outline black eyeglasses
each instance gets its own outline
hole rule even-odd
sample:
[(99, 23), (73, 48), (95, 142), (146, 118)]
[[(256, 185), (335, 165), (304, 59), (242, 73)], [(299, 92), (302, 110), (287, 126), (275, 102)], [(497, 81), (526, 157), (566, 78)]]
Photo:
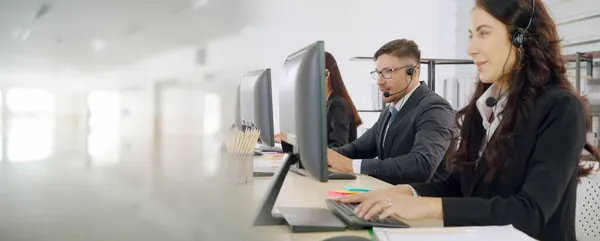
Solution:
[(412, 65), (407, 65), (402, 67), (396, 68), (385, 68), (380, 71), (375, 70), (370, 72), (371, 76), (374, 80), (378, 80), (379, 76), (383, 77), (385, 79), (391, 79), (393, 76), (393, 72), (410, 67), (415, 67)]

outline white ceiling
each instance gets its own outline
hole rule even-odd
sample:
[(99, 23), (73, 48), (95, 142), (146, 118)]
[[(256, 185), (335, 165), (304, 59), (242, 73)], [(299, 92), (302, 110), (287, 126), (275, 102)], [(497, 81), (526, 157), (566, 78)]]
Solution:
[[(142, 59), (185, 46), (201, 46), (209, 40), (241, 29), (245, 20), (243, 8), (239, 3), (244, 0), (206, 0), (207, 5), (194, 9), (194, 2), (201, 6), (203, 1), (191, 0), (49, 0), (44, 2), (35, 0), (0, 0), (0, 83), (11, 76), (36, 75), (73, 75), (102, 73), (138, 62)], [(30, 36), (24, 41), (13, 39), (20, 28), (30, 30)], [(92, 47), (93, 38), (103, 40), (106, 46), (103, 51), (95, 52)], [(36, 20), (36, 14), (45, 2), (50, 7), (46, 14)]]

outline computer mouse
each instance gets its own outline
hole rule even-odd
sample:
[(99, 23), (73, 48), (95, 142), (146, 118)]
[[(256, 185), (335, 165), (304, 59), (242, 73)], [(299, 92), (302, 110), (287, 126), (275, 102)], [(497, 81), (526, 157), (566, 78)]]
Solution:
[(371, 241), (371, 239), (358, 236), (336, 236), (338, 237), (334, 237), (323, 240), (324, 241)]
[(342, 173), (336, 172), (332, 172), (328, 174), (328, 179), (333, 180), (352, 180), (357, 179), (357, 176), (353, 174), (349, 173)]

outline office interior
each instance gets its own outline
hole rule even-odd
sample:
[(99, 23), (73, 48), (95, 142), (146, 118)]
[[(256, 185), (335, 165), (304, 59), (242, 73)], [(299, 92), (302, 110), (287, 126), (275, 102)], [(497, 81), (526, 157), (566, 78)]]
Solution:
[[(457, 109), (467, 104), (476, 78), (476, 68), (468, 63), (467, 47), (470, 12), (474, 5), (472, 0), (375, 0), (280, 1), (272, 0), (165, 0), (143, 1), (130, 0), (86, 1), (60, 0), (47, 1), (21, 0), (0, 0), (0, 222), (0, 240), (242, 240), (319, 240), (342, 235), (370, 236), (366, 231), (293, 233), (286, 225), (252, 227), (251, 219), (270, 184), (271, 177), (255, 177), (251, 186), (220, 186), (225, 164), (221, 158), (224, 136), (235, 122), (236, 89), (244, 74), (254, 70), (269, 68), (272, 76), (273, 128), (276, 134), (280, 128), (279, 85), (284, 61), (288, 55), (316, 41), (324, 41), (325, 50), (335, 55), (345, 83), (364, 123), (357, 128), (359, 136), (375, 123), (383, 106), (379, 90), (369, 74), (375, 65), (369, 59), (377, 48), (392, 39), (407, 38), (419, 43), (423, 58), (433, 60), (457, 60), (460, 64), (422, 64), (419, 79), (426, 82)], [(600, 56), (600, 3), (596, 0), (545, 0), (558, 26), (564, 54), (569, 60), (569, 77), (590, 102), (594, 123), (588, 139), (598, 147), (600, 127), (600, 74), (597, 61)], [(325, 192), (347, 186), (384, 187), (388, 184), (366, 177), (322, 183), (309, 178), (289, 174), (275, 206), (325, 207)], [(597, 240), (600, 235), (597, 202), (595, 215), (578, 206), (578, 212), (588, 225), (581, 240)], [(593, 198), (600, 201), (600, 177), (585, 184), (585, 190), (599, 190)], [(416, 227), (439, 227), (439, 223), (426, 220), (409, 224)]]

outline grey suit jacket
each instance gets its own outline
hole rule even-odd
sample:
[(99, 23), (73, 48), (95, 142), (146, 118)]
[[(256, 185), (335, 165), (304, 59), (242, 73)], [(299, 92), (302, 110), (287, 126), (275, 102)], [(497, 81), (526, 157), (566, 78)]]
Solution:
[(383, 110), (374, 126), (353, 142), (333, 150), (351, 159), (362, 159), (361, 174), (369, 175), (392, 184), (402, 184), (418, 182), (426, 182), (432, 180), (444, 180), (447, 176), (444, 158), (455, 132), (454, 123), (454, 110), (448, 102), (433, 91), (423, 82), (420, 84), (400, 110), (398, 114), (389, 127), (384, 147), (382, 147), (382, 140), (387, 123), (390, 117), (390, 112), (387, 108)]

